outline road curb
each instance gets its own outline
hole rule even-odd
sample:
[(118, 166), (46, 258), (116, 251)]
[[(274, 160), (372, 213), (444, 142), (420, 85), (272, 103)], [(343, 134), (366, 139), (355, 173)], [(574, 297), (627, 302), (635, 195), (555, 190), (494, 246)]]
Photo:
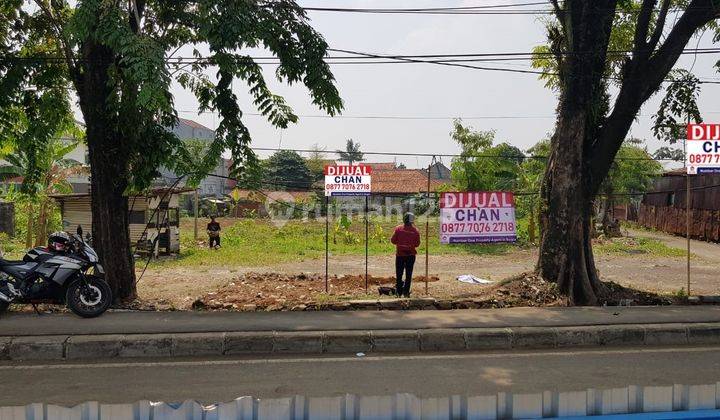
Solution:
[(228, 332), (160, 334), (90, 335), (72, 335), (0, 337), (0, 360), (83, 360), (121, 358), (152, 358), (241, 355), (304, 354), (353, 354), (357, 353), (440, 352), (484, 351), (565, 348), (700, 345), (720, 344), (720, 323), (643, 324), (555, 327), (467, 328), (446, 328), (411, 330), (371, 330), (282, 332)]

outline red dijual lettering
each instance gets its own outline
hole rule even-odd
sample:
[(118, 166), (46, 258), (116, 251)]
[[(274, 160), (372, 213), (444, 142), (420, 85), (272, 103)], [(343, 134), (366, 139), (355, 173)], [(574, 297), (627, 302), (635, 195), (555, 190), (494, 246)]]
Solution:
[(332, 176), (367, 176), (371, 174), (371, 166), (365, 165), (343, 165), (331, 166), (329, 165), (325, 167), (325, 175)]

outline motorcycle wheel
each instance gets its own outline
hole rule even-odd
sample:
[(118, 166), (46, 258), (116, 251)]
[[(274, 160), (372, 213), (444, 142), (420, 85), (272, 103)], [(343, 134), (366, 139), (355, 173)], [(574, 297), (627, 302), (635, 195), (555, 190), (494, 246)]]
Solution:
[(108, 309), (112, 302), (112, 292), (107, 282), (99, 278), (92, 276), (87, 276), (87, 281), (84, 285), (82, 281), (75, 281), (68, 287), (66, 295), (66, 303), (69, 309), (78, 316), (85, 318), (93, 318), (101, 315)]

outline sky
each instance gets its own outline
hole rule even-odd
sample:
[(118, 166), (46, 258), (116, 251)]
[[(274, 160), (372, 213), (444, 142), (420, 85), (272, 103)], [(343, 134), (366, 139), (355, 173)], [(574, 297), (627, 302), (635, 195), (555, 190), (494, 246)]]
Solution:
[[(346, 140), (351, 138), (360, 143), (364, 151), (455, 154), (460, 150), (450, 137), (453, 118), (458, 117), (477, 130), (496, 130), (496, 142), (505, 141), (525, 150), (552, 132), (557, 98), (535, 75), (486, 71), (421, 64), (383, 64), (379, 65), (337, 65), (332, 67), (345, 107), (342, 118), (312, 118), (324, 114), (313, 105), (304, 86), (287, 86), (277, 82), (274, 76), (274, 66), (264, 66), (268, 82), (277, 94), (283, 95), (301, 119), (287, 130), (277, 130), (260, 116), (246, 115), (245, 120), (253, 138), (253, 146), (309, 149), (314, 143), (331, 151), (344, 148)], [(380, 54), (440, 54), (528, 52), (545, 41), (544, 26), (537, 15), (391, 15), (309, 12), (311, 23), (325, 38), (331, 47)], [(480, 5), (518, 3), (512, 0), (298, 0), (304, 7), (385, 8), (476, 6)], [(173, 90), (180, 117), (194, 120), (214, 129), (219, 122), (215, 114), (197, 114), (197, 104), (192, 95), (178, 87)], [(651, 134), (651, 117), (657, 108), (662, 95), (656, 95), (643, 108), (629, 135), (647, 140), (651, 151), (663, 145)], [(720, 86), (705, 84), (700, 99), (700, 107), (706, 122), (720, 120), (720, 104), (717, 100)], [(693, 68), (696, 75), (720, 80), (713, 66), (718, 55), (699, 55)], [(242, 109), (249, 114), (255, 112), (244, 85), (237, 83), (233, 88), (240, 98)], [(429, 157), (398, 157), (397, 161), (412, 167), (427, 166)], [(688, 48), (712, 46), (712, 34), (708, 33), (692, 41)], [(431, 117), (434, 119), (381, 119), (353, 118), (361, 116)], [(695, 56), (683, 56), (678, 67), (690, 68)], [(393, 155), (368, 157), (369, 161), (394, 161)], [(529, 69), (528, 62), (513, 62), (510, 66)]]

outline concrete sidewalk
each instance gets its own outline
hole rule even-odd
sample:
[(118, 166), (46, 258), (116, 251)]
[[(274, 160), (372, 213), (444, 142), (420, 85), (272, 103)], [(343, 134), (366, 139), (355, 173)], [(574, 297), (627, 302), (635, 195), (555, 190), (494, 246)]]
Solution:
[(583, 307), (561, 308), (522, 308), (428, 311), (366, 311), (270, 312), (109, 312), (96, 319), (81, 319), (70, 314), (47, 314), (40, 316), (30, 313), (12, 313), (0, 316), (0, 336), (139, 334), (167, 334), (220, 332), (291, 331), (404, 330), (474, 328), (541, 327), (590, 326), (636, 324), (708, 323), (720, 322), (720, 306), (666, 306), (662, 307)]
[(482, 310), (433, 311), (274, 312), (268, 313), (126, 312), (111, 312), (98, 319), (86, 320), (69, 315), (49, 315), (13, 314), (0, 319), (0, 360), (83, 360), (120, 358), (143, 358), (244, 355), (391, 353), (406, 352), (441, 352), (617, 346), (720, 345), (720, 307), (671, 307), (594, 308), (525, 308)]

